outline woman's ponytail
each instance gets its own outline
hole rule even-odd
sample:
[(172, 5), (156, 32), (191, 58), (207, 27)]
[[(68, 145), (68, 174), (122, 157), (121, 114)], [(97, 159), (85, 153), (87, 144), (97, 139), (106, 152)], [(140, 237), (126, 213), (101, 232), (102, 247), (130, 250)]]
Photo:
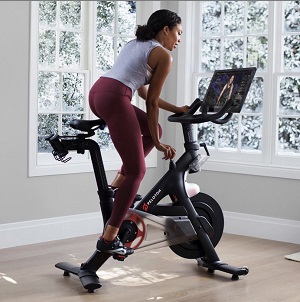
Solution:
[(150, 26), (144, 25), (138, 25), (136, 32), (136, 34), (137, 40), (144, 41), (150, 40), (154, 38), (155, 36), (155, 32), (148, 27)]

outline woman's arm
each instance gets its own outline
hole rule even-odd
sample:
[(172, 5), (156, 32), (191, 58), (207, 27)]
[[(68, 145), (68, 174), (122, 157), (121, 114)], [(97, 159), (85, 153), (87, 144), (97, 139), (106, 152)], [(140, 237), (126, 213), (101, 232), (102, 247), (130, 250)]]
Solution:
[(154, 70), (147, 92), (144, 88), (139, 91), (139, 95), (146, 98), (146, 105), (147, 117), (149, 128), (150, 133), (154, 143), (156, 149), (164, 153), (163, 159), (170, 159), (174, 158), (176, 151), (173, 147), (161, 143), (159, 138), (158, 127), (159, 107), (160, 101), (160, 94), (165, 81), (168, 74), (171, 68), (172, 62), (172, 57), (164, 48), (158, 47), (153, 49), (149, 57), (151, 61), (151, 65), (149, 64)]
[(167, 76), (171, 68), (172, 63), (172, 59), (171, 55), (164, 50), (165, 49), (159, 47), (155, 49), (151, 52), (151, 55), (155, 55), (157, 59), (157, 63), (154, 69), (154, 71), (147, 91), (146, 104), (147, 115), (150, 132), (156, 148), (163, 152), (166, 150), (162, 150), (158, 134), (158, 127), (159, 105), (159, 100), (161, 91)]
[(231, 84), (230, 91), (228, 97), (228, 101), (230, 99), (232, 94), (233, 88), (233, 86), (235, 85)]
[(218, 97), (217, 102), (217, 104), (223, 94), (226, 88), (227, 84), (225, 84), (223, 88)]

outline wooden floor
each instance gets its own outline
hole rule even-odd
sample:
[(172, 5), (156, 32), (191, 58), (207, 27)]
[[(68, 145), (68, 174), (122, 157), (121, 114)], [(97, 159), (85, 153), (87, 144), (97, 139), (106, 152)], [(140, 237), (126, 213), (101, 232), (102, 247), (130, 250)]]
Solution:
[(221, 260), (232, 265), (239, 266), (247, 265), (250, 270), (249, 274), (233, 282), (230, 275), (216, 271), (214, 275), (208, 274), (204, 268), (198, 266), (195, 260), (189, 260), (181, 258), (175, 254), (168, 248), (163, 248), (153, 251), (136, 253), (122, 262), (117, 261), (110, 258), (98, 272), (103, 287), (89, 294), (82, 286), (77, 276), (64, 277), (62, 271), (54, 267), (55, 263), (65, 261), (79, 264), (87, 260), (95, 249), (96, 236), (90, 236), (33, 245), (0, 250), (0, 302), (36, 301), (75, 302), (95, 301), (106, 302), (130, 302), (155, 301), (168, 302), (172, 301), (233, 302), (237, 301), (250, 302), (267, 302), (272, 301), (285, 302), (300, 302), (300, 263), (284, 259), (284, 255), (300, 252), (300, 245), (290, 244), (234, 235), (224, 234), (216, 249)]

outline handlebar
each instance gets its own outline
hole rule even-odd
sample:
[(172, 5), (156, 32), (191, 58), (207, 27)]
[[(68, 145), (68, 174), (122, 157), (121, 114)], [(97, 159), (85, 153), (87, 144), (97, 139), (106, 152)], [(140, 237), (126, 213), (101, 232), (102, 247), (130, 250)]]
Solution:
[[(168, 117), (168, 121), (173, 122), (184, 123), (195, 124), (202, 123), (210, 121), (217, 124), (223, 124), (229, 121), (233, 114), (232, 112), (228, 112), (233, 103), (232, 99), (228, 100), (222, 108), (218, 112), (211, 114), (207, 113), (207, 104), (198, 98), (190, 105), (189, 111), (185, 113), (180, 113), (174, 114)], [(194, 114), (200, 108), (201, 114)]]

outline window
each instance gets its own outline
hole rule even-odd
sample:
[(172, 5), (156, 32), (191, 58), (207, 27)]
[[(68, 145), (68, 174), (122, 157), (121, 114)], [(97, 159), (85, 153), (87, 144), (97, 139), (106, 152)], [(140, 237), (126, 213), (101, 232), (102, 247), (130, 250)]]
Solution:
[[(134, 38), (135, 27), (143, 9), (152, 10), (152, 3), (143, 4), (132, 1), (31, 1), (31, 38), (30, 79), (30, 125), (29, 148), (29, 176), (84, 172), (92, 171), (89, 154), (79, 155), (74, 152), (70, 152), (72, 159), (67, 165), (55, 161), (51, 153), (52, 149), (44, 138), (53, 132), (62, 135), (73, 135), (77, 132), (69, 127), (69, 123), (73, 118), (88, 119), (95, 119), (89, 108), (88, 101), (89, 90), (93, 83), (112, 66), (120, 50), (130, 39)], [(121, 161), (112, 143), (107, 129), (98, 133), (96, 139), (101, 147), (105, 168), (117, 170), (120, 166)], [(146, 159), (147, 166), (156, 166), (156, 152), (152, 151)], [(133, 102), (139, 106), (138, 98), (134, 95)]]
[(296, 155), (300, 155), (300, 118), (300, 78), (299, 74), (300, 68), (300, 5), (299, 1), (283, 1), (281, 9), (282, 11), (281, 16), (282, 20), (281, 25), (281, 34), (278, 38), (279, 42), (282, 46), (280, 57), (280, 65), (276, 66), (277, 109), (276, 132), (276, 150), (279, 156), (282, 157), (286, 156), (293, 157)]
[(298, 1), (194, 1), (185, 6), (180, 6), (184, 18), (188, 18), (186, 32), (191, 31), (191, 37), (187, 39), (187, 43), (195, 43), (191, 50), (186, 47), (183, 52), (189, 67), (183, 66), (178, 70), (181, 75), (183, 69), (193, 75), (188, 79), (182, 79), (185, 84), (186, 90), (190, 89), (193, 93), (186, 93), (187, 97), (203, 99), (214, 69), (230, 69), (254, 66), (258, 68), (241, 113), (235, 115), (227, 124), (217, 125), (210, 123), (198, 125), (199, 140), (206, 142), (213, 156), (203, 168), (222, 171), (283, 177), (300, 178), (300, 170), (295, 167), (300, 167), (300, 137), (300, 94), (299, 87), (300, 51), (299, 47), (300, 37), (300, 5)]

